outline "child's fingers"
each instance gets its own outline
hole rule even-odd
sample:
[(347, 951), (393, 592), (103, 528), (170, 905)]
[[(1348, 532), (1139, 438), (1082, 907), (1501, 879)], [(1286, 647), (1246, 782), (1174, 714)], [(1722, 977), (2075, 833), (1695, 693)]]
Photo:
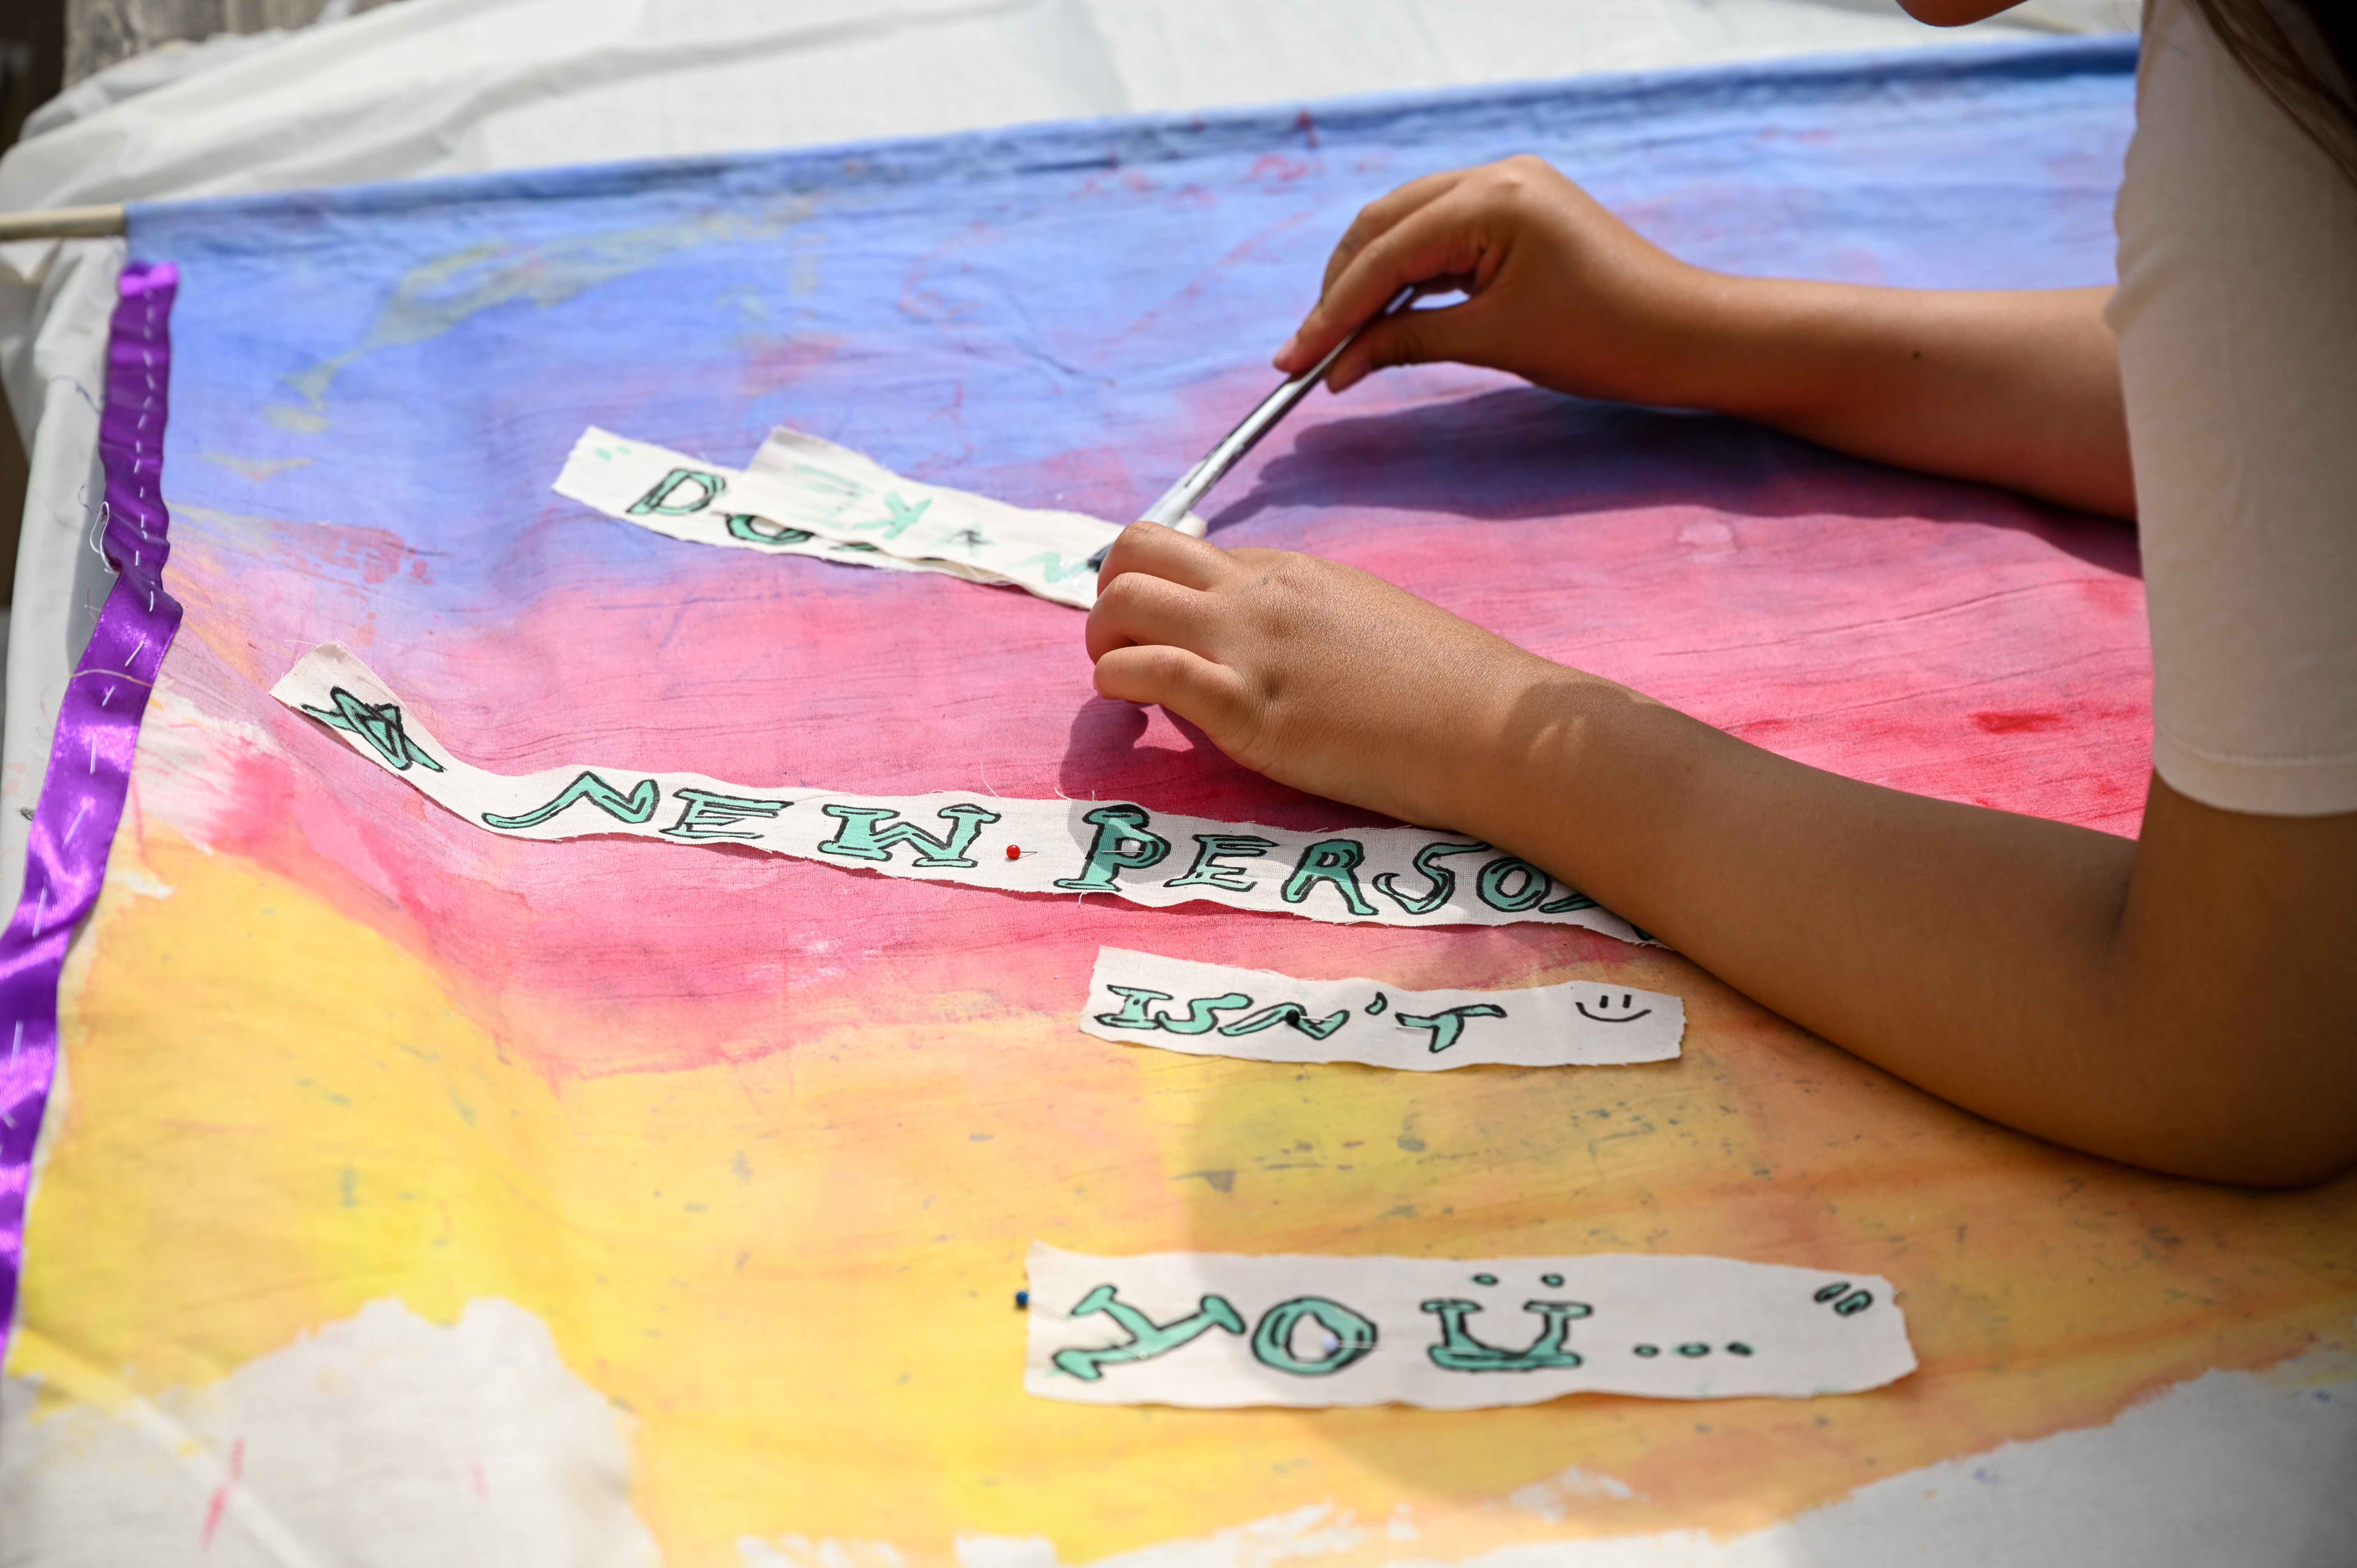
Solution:
[(1392, 230), (1405, 219), (1453, 190), (1465, 178), (1467, 170), (1445, 171), (1409, 181), (1363, 208), (1338, 242), (1322, 281), (1321, 294), (1329, 294), (1346, 265), (1376, 237)]
[(1495, 302), (1476, 297), (1458, 304), (1429, 309), (1405, 310), (1371, 326), (1329, 371), (1328, 386), (1338, 394), (1378, 370), (1399, 366), (1448, 361), (1485, 363), (1479, 328), (1482, 316), (1495, 310)]
[(1094, 682), (1098, 693), (1109, 699), (1165, 706), (1202, 728), (1224, 750), (1234, 756), (1252, 726), (1251, 709), (1243, 681), (1232, 671), (1188, 650), (1166, 644), (1121, 648), (1106, 654), (1096, 662)]
[[(1464, 171), (1448, 171), (1411, 181), (1362, 209), (1337, 245), (1329, 261), (1318, 301), (1272, 361), (1277, 369), (1295, 375), (1310, 367), (1347, 334), (1372, 315), (1397, 290), (1397, 284), (1378, 291), (1350, 272), (1353, 263), (1373, 243), (1411, 215), (1448, 194), (1464, 177)], [(1350, 286), (1340, 287), (1348, 274)]]
[[(1494, 274), (1503, 243), (1477, 205), (1453, 190), (1415, 211), (1372, 242), (1351, 263), (1329, 298), (1348, 307), (1365, 303), (1350, 316), (1353, 324), (1371, 316), (1404, 285), (1458, 279), (1476, 295)], [(1328, 385), (1337, 392), (1381, 365), (1413, 362), (1405, 358), (1377, 358), (1374, 348), (1389, 342), (1396, 350), (1429, 328), (1409, 318), (1448, 312), (1401, 312), (1371, 325), (1329, 372)]]
[(1162, 578), (1192, 588), (1208, 588), (1223, 575), (1231, 563), (1227, 553), (1219, 547), (1160, 524), (1142, 521), (1129, 525), (1111, 547), (1097, 577), (1101, 593), (1124, 574), (1137, 573)]
[(1168, 644), (1217, 657), (1211, 645), (1216, 607), (1210, 595), (1146, 573), (1132, 572), (1120, 576), (1100, 593), (1086, 623), (1085, 646), (1092, 660), (1128, 646)]

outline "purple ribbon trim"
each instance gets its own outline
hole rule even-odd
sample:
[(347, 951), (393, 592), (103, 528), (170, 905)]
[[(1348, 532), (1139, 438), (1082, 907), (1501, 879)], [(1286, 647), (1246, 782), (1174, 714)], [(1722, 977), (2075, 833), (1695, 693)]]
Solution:
[(159, 490), (169, 371), (168, 320), (178, 281), (176, 265), (133, 261), (122, 272), (111, 328), (100, 449), (105, 477), (103, 551), (118, 575), (62, 699), (44, 785), (33, 815), (22, 896), (0, 941), (0, 1356), (5, 1356), (22, 1275), (25, 1221), (37, 1139), (52, 1085), (58, 1055), (57, 985), (72, 935), (97, 900), (123, 811), (147, 697), (181, 619), (182, 607), (161, 585), (169, 520)]

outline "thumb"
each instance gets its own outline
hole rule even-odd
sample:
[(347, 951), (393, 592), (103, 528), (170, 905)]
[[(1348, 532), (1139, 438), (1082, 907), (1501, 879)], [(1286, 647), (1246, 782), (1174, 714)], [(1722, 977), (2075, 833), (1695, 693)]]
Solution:
[(1452, 306), (1426, 309), (1410, 306), (1371, 324), (1337, 360), (1326, 379), (1329, 391), (1338, 394), (1376, 371), (1397, 366), (1446, 361), (1484, 363), (1476, 348), (1480, 298), (1476, 296)]

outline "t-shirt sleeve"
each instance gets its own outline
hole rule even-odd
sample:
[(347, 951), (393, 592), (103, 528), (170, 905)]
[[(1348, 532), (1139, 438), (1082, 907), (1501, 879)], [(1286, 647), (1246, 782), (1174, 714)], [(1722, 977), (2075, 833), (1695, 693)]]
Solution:
[(2117, 205), (2121, 285), (2107, 312), (2117, 337), (2138, 506), (2155, 667), (2155, 768), (2177, 791), (2218, 808), (2300, 817), (2357, 811), (2357, 186), (2228, 54), (2188, 0), (2154, 0), (2147, 13), (2136, 134)]

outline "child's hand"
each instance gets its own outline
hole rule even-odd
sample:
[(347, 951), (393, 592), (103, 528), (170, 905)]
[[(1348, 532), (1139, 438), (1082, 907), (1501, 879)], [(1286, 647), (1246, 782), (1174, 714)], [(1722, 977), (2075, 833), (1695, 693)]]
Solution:
[(1136, 523), (1115, 542), (1100, 574), (1101, 591), (1086, 628), (1097, 691), (1105, 697), (1163, 705), (1201, 727), (1225, 753), (1248, 767), (1297, 788), (1431, 826), (1464, 828), (1478, 811), (1469, 793), (1500, 775), (1492, 756), (1507, 734), (1520, 695), (1566, 671), (1366, 573), (1331, 561), (1270, 549), (1227, 550), (1151, 523)]
[(1714, 275), (1685, 265), (1636, 234), (1572, 181), (1535, 156), (1519, 156), (1492, 165), (1426, 177), (1404, 186), (1365, 208), (1340, 241), (1328, 266), (1321, 299), (1274, 361), (1286, 373), (1301, 373), (1406, 284), (1444, 284), (1471, 295), (1460, 306), (1400, 314), (1372, 326), (1336, 363), (1328, 382), (1337, 393), (1378, 368), (1447, 360), (1505, 370), (1559, 391), (1638, 402), (1675, 402), (1674, 360), (1694, 341)]
[(2357, 1162), (2357, 970), (2347, 961), (2357, 910), (2357, 817), (2255, 817), (2196, 804), (2156, 779), (2141, 841), (1881, 789), (1778, 757), (1608, 682), (1545, 660), (1351, 566), (1275, 550), (1232, 551), (1146, 522), (1128, 529), (1110, 552), (1086, 634), (1101, 694), (1162, 704), (1194, 722), (1237, 761), (1300, 789), (1484, 840), (1580, 888), (1767, 1005), (1939, 1095), (2041, 1136), (2158, 1168), (2244, 1183), (2311, 1183)]
[(1908, 290), (1717, 274), (1677, 260), (1636, 233), (1541, 159), (1527, 156), (1413, 181), (1364, 208), (1334, 251), (1318, 303), (1274, 361), (1289, 375), (1303, 372), (1407, 284), (1445, 284), (1470, 295), (1450, 307), (1400, 312), (1371, 325), (1328, 373), (1336, 392), (1383, 366), (1444, 360), (1495, 368), (1573, 395), (1738, 414), (1870, 460), (2013, 488), (2064, 504), (2126, 518), (2135, 507), (2115, 346), (2102, 314), (2108, 289), (1962, 292)]

